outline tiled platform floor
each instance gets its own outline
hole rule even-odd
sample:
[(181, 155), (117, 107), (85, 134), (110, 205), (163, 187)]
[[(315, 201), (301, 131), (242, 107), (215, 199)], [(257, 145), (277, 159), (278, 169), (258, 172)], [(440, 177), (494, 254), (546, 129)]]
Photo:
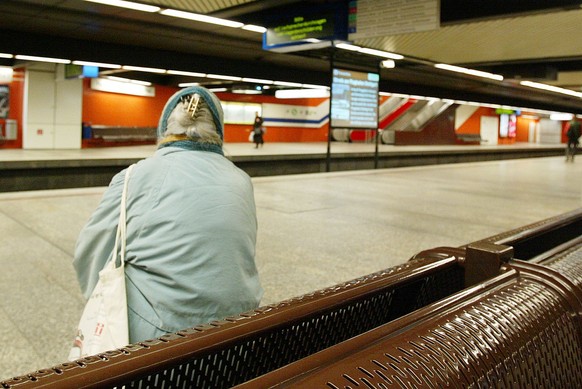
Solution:
[[(528, 159), (368, 171), (254, 178), (259, 225), (257, 261), (265, 291), (264, 304), (272, 303), (402, 263), (418, 251), (443, 245), (457, 246), (562, 213), (582, 206), (582, 156), (574, 163), (567, 163), (560, 157)], [(78, 232), (98, 202), (104, 188), (7, 193), (0, 196), (0, 380), (63, 362), (68, 352), (74, 330), (84, 304), (71, 264), (73, 249)]]

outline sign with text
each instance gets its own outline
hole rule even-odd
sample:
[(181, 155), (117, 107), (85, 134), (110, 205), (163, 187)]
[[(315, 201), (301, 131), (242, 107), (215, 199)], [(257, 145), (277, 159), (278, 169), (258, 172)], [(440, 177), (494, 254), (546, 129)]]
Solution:
[(266, 33), (266, 41), (268, 45), (276, 45), (290, 43), (302, 40), (311, 39), (322, 39), (333, 36), (334, 30), (333, 18), (326, 16), (322, 16), (316, 15), (315, 17), (311, 16), (297, 16), (281, 25), (268, 29)]
[(440, 27), (440, 0), (393, 0), (389, 1), (381, 0), (358, 0), (355, 15), (355, 32), (351, 27), (349, 37), (350, 41), (351, 40), (425, 31), (437, 29)]
[(289, 13), (277, 14), (267, 21), (267, 30), (263, 35), (263, 49), (272, 51), (285, 52), (314, 49), (331, 46), (332, 40), (347, 40), (347, 8), (341, 3), (327, 3), (325, 4), (293, 7)]
[(367, 128), (376, 129), (378, 125), (378, 106), (379, 74), (354, 71), (343, 69), (332, 69), (333, 75), (331, 93), (331, 126), (335, 128)]

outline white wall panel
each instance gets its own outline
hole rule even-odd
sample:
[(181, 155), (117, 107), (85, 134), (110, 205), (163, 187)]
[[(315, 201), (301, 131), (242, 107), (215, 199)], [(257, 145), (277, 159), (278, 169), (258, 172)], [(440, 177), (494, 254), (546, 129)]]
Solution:
[(55, 99), (55, 140), (54, 149), (66, 148), (81, 149), (82, 120), (82, 110), (83, 88), (82, 79), (74, 79), (64, 80), (60, 79), (56, 82)]
[(56, 149), (80, 149), (81, 145), (81, 124), (69, 125), (59, 124), (55, 124), (54, 147)]
[(546, 144), (557, 144), (561, 143), (561, 138), (562, 126), (561, 122), (549, 119), (541, 119), (539, 125), (540, 123), (539, 139), (539, 143)]
[(63, 76), (63, 65), (40, 68), (30, 67), (27, 71), (25, 105), (23, 148), (28, 149), (81, 149), (82, 100), (83, 88), (81, 79), (66, 80)]
[(54, 137), (55, 79), (55, 73), (49, 71), (28, 69), (26, 73), (25, 109), (24, 120), (23, 148), (27, 149), (50, 148), (54, 148)]
[(481, 116), (481, 127), (480, 134), (484, 144), (489, 145), (494, 145), (498, 144), (499, 116)]

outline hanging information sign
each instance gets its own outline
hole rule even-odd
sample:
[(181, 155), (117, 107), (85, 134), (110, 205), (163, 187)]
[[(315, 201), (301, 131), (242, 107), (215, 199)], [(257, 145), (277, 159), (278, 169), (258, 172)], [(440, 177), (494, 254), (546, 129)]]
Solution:
[(347, 39), (347, 9), (338, 7), (335, 3), (327, 6), (312, 7), (300, 9), (295, 9), (293, 13), (288, 16), (273, 19), (263, 36), (263, 49), (278, 52), (287, 52), (314, 49), (331, 46), (332, 40), (343, 40)]
[[(381, 0), (358, 0), (355, 12), (355, 30), (353, 27), (353, 20), (350, 23), (350, 29), (349, 40), (353, 40), (400, 34), (434, 30), (440, 27), (440, 0), (393, 0), (389, 1)], [(351, 15), (352, 20), (354, 16)]]

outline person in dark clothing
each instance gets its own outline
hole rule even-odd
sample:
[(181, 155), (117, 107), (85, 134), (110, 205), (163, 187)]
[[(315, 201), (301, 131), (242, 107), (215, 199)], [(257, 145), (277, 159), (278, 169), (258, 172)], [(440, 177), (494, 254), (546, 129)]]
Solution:
[(264, 138), (263, 136), (265, 132), (266, 132), (264, 127), (263, 126), (263, 120), (261, 116), (260, 117), (257, 111), (256, 116), (253, 125), (253, 141), (255, 144), (255, 148), (258, 148), (260, 144), (262, 146), (264, 143)]
[(581, 124), (575, 116), (569, 124), (569, 127), (566, 134), (567, 136), (566, 161), (574, 161), (574, 158), (577, 151), (578, 140), (581, 135)]

